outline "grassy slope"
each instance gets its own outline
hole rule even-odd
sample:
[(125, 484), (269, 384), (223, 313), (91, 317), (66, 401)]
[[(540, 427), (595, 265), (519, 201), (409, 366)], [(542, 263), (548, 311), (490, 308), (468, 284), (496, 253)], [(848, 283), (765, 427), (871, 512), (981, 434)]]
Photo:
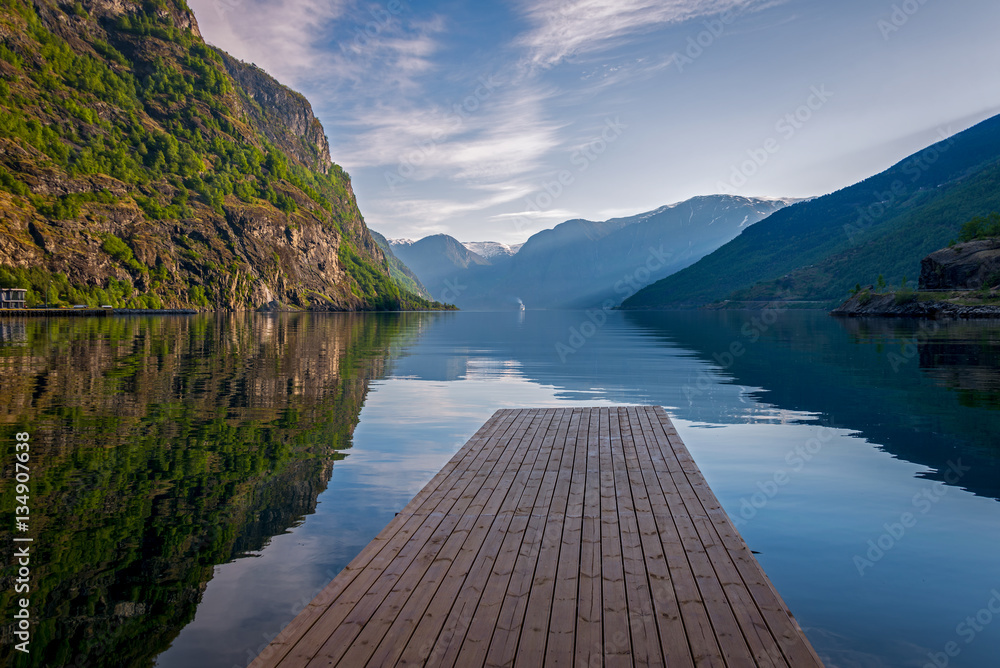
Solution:
[(856, 284), (866, 285), (875, 284), (880, 274), (888, 284), (901, 285), (905, 279), (909, 285), (915, 285), (920, 274), (920, 260), (955, 239), (961, 222), (988, 211), (1000, 210), (1000, 165), (993, 165), (972, 177), (944, 187), (941, 197), (896, 217), (878, 230), (858, 238), (859, 243), (829, 256), (812, 266), (798, 269), (779, 279), (759, 282), (748, 288), (734, 292), (732, 296), (737, 300), (805, 299), (839, 303)]
[(1000, 156), (1000, 117), (996, 117), (912, 156), (882, 173), (841, 191), (778, 211), (701, 261), (640, 291), (624, 303), (625, 308), (658, 308), (703, 304), (728, 298), (749, 299), (835, 299), (846, 294), (846, 288), (869, 274), (886, 273), (886, 278), (917, 277), (920, 258), (955, 237), (962, 223), (976, 213), (986, 213), (996, 208), (998, 173), (996, 164)]
[(371, 229), (370, 234), (385, 254), (391, 276), (401, 288), (417, 296), (430, 300), (431, 296), (415, 274), (397, 257), (393, 253), (387, 239), (381, 234)]

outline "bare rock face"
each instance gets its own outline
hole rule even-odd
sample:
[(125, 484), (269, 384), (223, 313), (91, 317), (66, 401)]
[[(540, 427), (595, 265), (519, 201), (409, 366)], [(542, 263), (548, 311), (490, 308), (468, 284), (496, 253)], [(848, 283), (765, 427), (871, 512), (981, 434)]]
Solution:
[(933, 289), (975, 290), (984, 286), (991, 287), (1000, 282), (1000, 239), (987, 239), (968, 242), (936, 251), (922, 260), (919, 283), (920, 289), (935, 290)]
[[(139, 3), (132, 0), (81, 0), (81, 4), (88, 14), (98, 17), (115, 17), (125, 14), (130, 14), (135, 12)], [(169, 16), (177, 27), (190, 32), (197, 37), (201, 37), (201, 33), (193, 13), (183, 4), (167, 3), (156, 11), (162, 17)]]
[(328, 141), (321, 124), (314, 115), (311, 105), (304, 96), (279, 83), (264, 71), (254, 65), (240, 61), (220, 51), (227, 71), (251, 103), (245, 105), (245, 111), (265, 134), (267, 138), (284, 152), (295, 157), (304, 164), (325, 174), (332, 166)]

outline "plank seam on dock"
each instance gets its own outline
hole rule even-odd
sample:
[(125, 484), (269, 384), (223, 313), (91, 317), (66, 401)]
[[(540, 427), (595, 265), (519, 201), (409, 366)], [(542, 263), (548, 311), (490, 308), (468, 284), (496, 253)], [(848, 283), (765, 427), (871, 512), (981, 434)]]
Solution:
[[(448, 577), (456, 567), (462, 554), (462, 550), (471, 538), (474, 531), (476, 522), (473, 522), (471, 527), (467, 530), (463, 529), (465, 536), (459, 541), (457, 553), (450, 560), (447, 570), (442, 574), (440, 579), (434, 586), (433, 592), (430, 592), (433, 598), (445, 583), (448, 579)], [(383, 638), (382, 642), (375, 652), (372, 659), (380, 655), (380, 650), (383, 655), (387, 652), (396, 651), (388, 649), (387, 643), (392, 642), (388, 634)], [(407, 644), (420, 625), (420, 620), (417, 620), (406, 635), (405, 640)], [(492, 470), (496, 471), (501, 466), (507, 467), (507, 463), (503, 461), (507, 454), (505, 451), (494, 465)], [(433, 600), (428, 600), (426, 605), (417, 603), (418, 606), (422, 605), (420, 614), (421, 618), (425, 615)], [(483, 493), (484, 489), (480, 487), (469, 506), (474, 505)], [(475, 517), (472, 515), (463, 515), (463, 516), (458, 526), (464, 526), (462, 523), (467, 521), (470, 517)], [(405, 644), (397, 648), (401, 653), (405, 648)], [(411, 605), (412, 595), (404, 607)], [(392, 660), (398, 660), (400, 655), (396, 655)], [(439, 551), (436, 561), (440, 559), (441, 554)], [(388, 660), (388, 657), (383, 656), (382, 661)], [(387, 648), (382, 650), (383, 646)], [(494, 490), (491, 494), (496, 492)]]
[(798, 624), (716, 498), (661, 407), (499, 409), (406, 506), (278, 636), (251, 664), (251, 668), (387, 665), (472, 666), (560, 665), (823, 666)]
[[(460, 637), (456, 638), (454, 628), (450, 629), (452, 633), (451, 641), (444, 648), (443, 665), (450, 665), (446, 663), (450, 658), (452, 662), (457, 661), (457, 656), (448, 657), (448, 650), (453, 650), (456, 654), (460, 654), (474, 617), (486, 588), (485, 583), (482, 590), (478, 592), (473, 601), (464, 601), (461, 609), (455, 610), (463, 596), (461, 590), (450, 609), (444, 624), (436, 636), (434, 644), (431, 650), (433, 656), (437, 647), (441, 644), (441, 638), (449, 628), (449, 621), (452, 627), (458, 625)], [(490, 525), (491, 530), (500, 523), (505, 534), (514, 516), (513, 512), (503, 513), (503, 504), (518, 481), (518, 477), (532, 453), (537, 458), (538, 450), (532, 450), (532, 443), (538, 435), (540, 425), (536, 425), (535, 429), (528, 440), (528, 449), (522, 454), (521, 459), (503, 496), (498, 500), (499, 505)], [(483, 569), (483, 561), (479, 558), (489, 541), (489, 531), (477, 548), (477, 554), (476, 565), (463, 577), (463, 584), (467, 582), (473, 573)], [(467, 607), (469, 611), (467, 623), (463, 622), (463, 612)], [(525, 483), (517, 493), (519, 499), (527, 487)], [(551, 423), (551, 414), (543, 412), (543, 415), (550, 414), (549, 420), (545, 424), (546, 431)], [(454, 643), (456, 639), (460, 640), (460, 643)], [(535, 460), (531, 459), (530, 467)], [(494, 565), (495, 560), (489, 562)], [(458, 619), (454, 618), (457, 612)], [(524, 442), (523, 437), (520, 442)]]
[[(704, 630), (705, 623), (711, 630), (712, 622), (696, 579), (689, 554), (682, 544), (680, 528), (677, 523), (677, 518), (669, 512), (659, 514), (652, 512), (653, 518), (662, 543), (662, 537), (665, 531), (669, 531), (677, 538), (676, 543), (680, 550), (678, 561), (682, 559), (686, 567), (681, 578), (674, 577), (669, 568), (671, 562), (665, 549), (664, 556), (668, 566), (668, 575), (678, 610), (678, 617), (681, 622), (685, 635), (689, 639), (688, 647), (693, 665), (701, 663), (696, 647), (689, 641), (694, 637), (705, 633), (696, 633)], [(660, 475), (656, 475), (656, 469), (654, 459), (656, 452), (648, 441), (646, 428), (649, 427), (649, 435), (653, 434), (651, 424), (643, 424), (642, 419), (644, 412), (636, 409), (636, 424), (639, 428), (650, 464), (649, 470), (654, 476), (654, 480), (646, 483), (646, 487), (661, 497), (664, 509), (669, 509), (668, 497), (663, 489)], [(724, 660), (714, 632), (705, 649), (711, 653), (714, 648), (715, 655), (708, 660), (711, 666)], [(684, 605), (684, 592), (678, 590), (677, 586), (689, 580), (690, 594), (697, 596), (696, 600)], [(676, 565), (673, 570), (679, 570)]]

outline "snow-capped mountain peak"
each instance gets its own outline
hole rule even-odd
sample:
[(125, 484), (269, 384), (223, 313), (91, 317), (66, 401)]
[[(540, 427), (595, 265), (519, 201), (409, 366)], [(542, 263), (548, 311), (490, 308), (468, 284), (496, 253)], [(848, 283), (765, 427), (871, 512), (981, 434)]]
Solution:
[(470, 251), (484, 258), (489, 259), (500, 256), (514, 256), (523, 244), (517, 244), (511, 245), (490, 241), (483, 242), (462, 242), (463, 246)]

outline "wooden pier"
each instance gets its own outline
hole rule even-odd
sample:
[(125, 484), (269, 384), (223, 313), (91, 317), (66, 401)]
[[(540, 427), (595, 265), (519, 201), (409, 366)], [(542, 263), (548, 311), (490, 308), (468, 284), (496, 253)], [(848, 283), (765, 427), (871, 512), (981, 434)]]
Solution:
[(250, 668), (419, 665), (434, 666), (823, 666), (807, 639), (711, 491), (663, 409), (651, 407), (499, 410), (430, 482), (252, 663)]

